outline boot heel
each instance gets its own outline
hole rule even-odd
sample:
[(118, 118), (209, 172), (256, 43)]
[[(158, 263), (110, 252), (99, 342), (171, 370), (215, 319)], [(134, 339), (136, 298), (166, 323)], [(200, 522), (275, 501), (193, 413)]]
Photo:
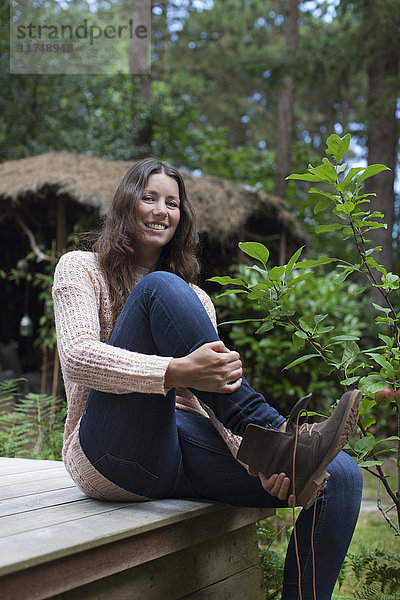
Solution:
[(306, 510), (312, 506), (314, 502), (324, 487), (330, 476), (328, 472), (324, 471), (310, 478), (302, 490), (299, 495), (296, 495), (296, 505), (303, 506)]

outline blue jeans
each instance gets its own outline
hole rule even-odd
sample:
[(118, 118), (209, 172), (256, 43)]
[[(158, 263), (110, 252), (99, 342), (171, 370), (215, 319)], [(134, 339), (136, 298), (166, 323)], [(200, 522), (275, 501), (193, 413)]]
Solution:
[[(287, 503), (269, 495), (262, 487), (258, 478), (251, 476), (234, 458), (209, 419), (197, 414), (175, 409), (175, 389), (165, 395), (134, 393), (112, 394), (91, 390), (80, 426), (80, 439), (83, 450), (94, 467), (107, 478), (125, 489), (150, 498), (193, 498), (212, 500), (247, 507), (286, 507)], [(177, 357), (185, 356), (203, 344), (220, 339), (195, 291), (178, 277), (168, 272), (155, 272), (145, 276), (133, 289), (121, 313), (110, 340), (110, 344), (140, 353)], [(361, 500), (362, 480), (359, 468), (347, 454), (341, 452), (329, 466), (330, 478), (318, 500), (314, 538), (318, 600), (326, 600), (330, 598), (356, 524)], [(234, 433), (242, 435), (248, 423), (278, 427), (284, 419), (275, 409), (268, 405), (262, 395), (254, 391), (243, 377), (241, 388), (230, 394), (217, 394), (192, 390), (198, 398), (212, 409), (219, 420)], [(301, 510), (297, 523), (304, 599), (312, 598), (312, 568), (310, 540), (313, 512)], [(293, 540), (289, 544), (285, 565), (283, 599), (298, 599), (297, 568)]]

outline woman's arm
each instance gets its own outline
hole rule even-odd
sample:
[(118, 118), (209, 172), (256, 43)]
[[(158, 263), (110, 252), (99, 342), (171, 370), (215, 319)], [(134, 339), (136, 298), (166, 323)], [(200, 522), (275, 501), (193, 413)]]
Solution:
[(201, 391), (220, 393), (231, 393), (237, 390), (241, 384), (242, 367), (239, 354), (226, 348), (222, 341), (216, 341), (203, 345), (193, 352), (186, 356), (181, 358), (172, 358), (168, 366), (165, 379), (166, 387), (175, 387), (194, 388)]
[(101, 288), (91, 269), (97, 267), (93, 257), (89, 258), (93, 263), (88, 261), (87, 253), (79, 252), (71, 252), (61, 258), (57, 267), (54, 280), (53, 293), (58, 348), (64, 376), (74, 382), (102, 391), (121, 394), (133, 392), (165, 394), (165, 375), (171, 357), (145, 355), (112, 346), (100, 341), (99, 303)]

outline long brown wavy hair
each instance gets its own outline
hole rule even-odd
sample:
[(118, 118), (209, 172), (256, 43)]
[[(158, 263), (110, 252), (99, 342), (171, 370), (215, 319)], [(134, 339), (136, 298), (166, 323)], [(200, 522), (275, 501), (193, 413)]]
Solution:
[(198, 237), (193, 210), (186, 193), (184, 182), (180, 173), (171, 165), (156, 158), (151, 157), (136, 161), (120, 182), (103, 226), (92, 248), (97, 254), (109, 287), (112, 312), (117, 317), (133, 285), (132, 270), (135, 264), (135, 241), (140, 239), (141, 233), (137, 220), (137, 206), (151, 174), (162, 173), (174, 179), (178, 183), (180, 202), (180, 220), (174, 237), (162, 250), (156, 269), (175, 273), (189, 283), (196, 283), (200, 269), (197, 255)]

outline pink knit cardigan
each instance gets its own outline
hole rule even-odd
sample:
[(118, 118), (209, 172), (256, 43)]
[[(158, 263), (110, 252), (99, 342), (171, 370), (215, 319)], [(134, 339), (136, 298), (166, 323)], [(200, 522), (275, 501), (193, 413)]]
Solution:
[[(90, 497), (117, 501), (126, 500), (142, 501), (148, 499), (123, 489), (105, 478), (91, 465), (80, 446), (79, 435), (80, 421), (90, 389), (120, 394), (135, 392), (161, 394), (165, 395), (164, 378), (171, 357), (150, 356), (107, 345), (114, 326), (111, 309), (108, 288), (95, 253), (78, 251), (66, 253), (60, 260), (55, 271), (53, 294), (58, 350), (67, 395), (68, 409), (64, 432), (63, 459), (67, 470), (76, 484)], [(210, 417), (232, 453), (236, 457), (241, 438), (233, 434), (218, 421), (212, 411), (205, 406), (187, 389), (177, 389), (176, 408), (189, 411)], [(215, 309), (208, 295), (194, 284), (194, 288), (216, 328)], [(136, 284), (149, 271), (137, 266), (134, 276)]]

